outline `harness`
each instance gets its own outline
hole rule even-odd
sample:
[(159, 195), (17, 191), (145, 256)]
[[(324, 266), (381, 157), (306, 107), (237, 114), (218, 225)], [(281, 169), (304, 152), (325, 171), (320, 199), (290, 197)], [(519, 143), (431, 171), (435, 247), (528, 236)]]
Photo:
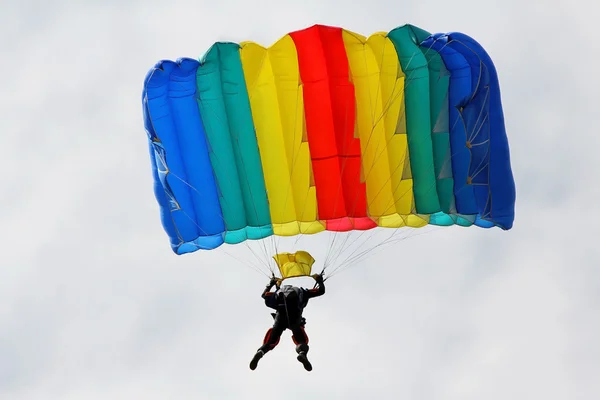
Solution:
[[(288, 325), (290, 325), (290, 311), (289, 307), (291, 307), (295, 301), (297, 309), (301, 316), (304, 305), (304, 292), (300, 288), (289, 285), (283, 285), (277, 292), (277, 297), (278, 305), (281, 305), (285, 307), (287, 320), (288, 320)], [(301, 317), (299, 322), (301, 326), (305, 326), (306, 320), (304, 317)], [(272, 313), (273, 318), (276, 318), (277, 314)]]
[(303, 292), (300, 288), (289, 285), (283, 285), (277, 292), (277, 297), (279, 304), (285, 305), (287, 310), (288, 304), (292, 304), (296, 302), (298, 309), (301, 310), (303, 309), (302, 304), (303, 306)]

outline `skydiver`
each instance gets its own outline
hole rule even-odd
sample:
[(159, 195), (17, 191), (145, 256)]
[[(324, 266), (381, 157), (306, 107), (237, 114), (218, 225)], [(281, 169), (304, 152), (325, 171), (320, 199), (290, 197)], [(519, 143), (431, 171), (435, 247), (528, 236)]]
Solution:
[(259, 348), (250, 363), (250, 369), (255, 370), (259, 361), (268, 351), (273, 350), (279, 342), (281, 334), (287, 329), (292, 330), (292, 338), (296, 346), (297, 360), (303, 364), (304, 368), (308, 371), (312, 371), (312, 366), (307, 357), (307, 353), (309, 349), (308, 342), (309, 340), (304, 328), (306, 321), (302, 314), (304, 309), (307, 305), (309, 299), (323, 295), (325, 292), (324, 280), (322, 274), (316, 274), (311, 276), (317, 281), (318, 288), (309, 289), (301, 288), (290, 285), (285, 285), (273, 292), (270, 291), (273, 286), (277, 284), (278, 280), (273, 277), (262, 293), (262, 297), (265, 301), (266, 306), (277, 311), (271, 314), (274, 319), (274, 325), (267, 331), (263, 341), (263, 345)]

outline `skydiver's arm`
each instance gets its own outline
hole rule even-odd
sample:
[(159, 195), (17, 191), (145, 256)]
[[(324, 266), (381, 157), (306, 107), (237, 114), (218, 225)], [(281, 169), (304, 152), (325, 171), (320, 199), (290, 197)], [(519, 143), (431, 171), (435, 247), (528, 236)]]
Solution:
[(266, 300), (268, 297), (272, 297), (275, 293), (270, 291), (272, 288), (276, 283), (276, 281), (272, 279), (269, 283), (265, 288), (263, 292), (261, 297)]
[(270, 291), (272, 287), (276, 284), (276, 280), (272, 279), (268, 285), (265, 288), (262, 294), (262, 298), (264, 299), (265, 303), (266, 306), (273, 309), (277, 310), (277, 299), (275, 293), (277, 292), (272, 292)]
[(316, 288), (307, 290), (307, 295), (308, 299), (321, 296), (321, 295), (325, 294), (325, 287), (322, 276), (319, 275), (320, 278), (317, 279), (317, 283), (318, 287)]

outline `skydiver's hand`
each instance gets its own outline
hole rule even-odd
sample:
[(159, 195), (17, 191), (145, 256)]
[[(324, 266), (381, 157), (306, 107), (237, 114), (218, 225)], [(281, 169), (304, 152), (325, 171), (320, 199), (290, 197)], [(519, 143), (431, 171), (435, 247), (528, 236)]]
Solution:
[(323, 282), (323, 278), (322, 274), (315, 274), (311, 276), (314, 280), (315, 279), (318, 283), (322, 283)]
[(271, 287), (275, 285), (278, 281), (279, 280), (275, 277), (272, 277), (269, 283), (270, 288)]

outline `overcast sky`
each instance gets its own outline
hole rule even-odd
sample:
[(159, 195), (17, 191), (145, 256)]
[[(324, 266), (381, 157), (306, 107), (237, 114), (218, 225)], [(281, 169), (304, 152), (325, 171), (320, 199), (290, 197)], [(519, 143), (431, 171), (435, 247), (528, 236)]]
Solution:
[[(457, 0), (383, 1), (160, 1), (46, 1), (0, 0), (1, 91), (0, 126), (4, 146), (0, 210), (0, 398), (13, 400), (178, 399), (253, 399), (269, 396), (290, 399), (339, 399), (498, 400), (514, 399), (585, 400), (600, 398), (600, 281), (598, 237), (599, 162), (595, 159), (600, 140), (597, 105), (599, 52), (596, 38), (599, 7), (594, 1)], [(305, 314), (314, 370), (308, 374), (296, 360), (293, 343), (286, 332), (277, 349), (262, 359), (256, 372), (247, 367), (272, 320), (259, 295), (268, 279), (237, 259), (251, 255), (245, 245), (175, 257), (163, 231), (154, 194), (140, 99), (144, 76), (157, 60), (201, 56), (215, 40), (251, 40), (268, 45), (288, 32), (316, 23), (340, 26), (365, 35), (410, 23), (433, 32), (461, 31), (475, 38), (488, 50), (498, 69), (517, 191), (516, 221), (513, 230), (436, 229), (400, 242), (344, 270), (327, 281), (327, 295), (311, 302)], [(327, 234), (302, 238), (298, 246), (315, 253), (317, 264), (324, 262)]]

